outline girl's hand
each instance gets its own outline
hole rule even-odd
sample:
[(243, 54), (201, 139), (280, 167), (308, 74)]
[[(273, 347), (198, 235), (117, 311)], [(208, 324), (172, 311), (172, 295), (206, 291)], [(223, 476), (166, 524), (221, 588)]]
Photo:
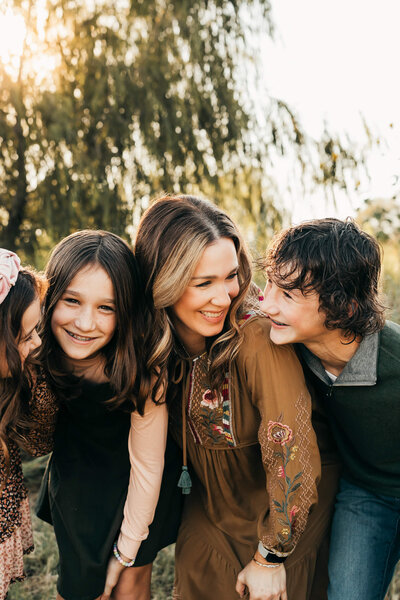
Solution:
[(117, 584), (120, 576), (122, 572), (125, 568), (115, 557), (116, 556), (111, 556), (108, 564), (104, 591), (99, 600), (109, 600), (112, 592), (114, 588)]
[(257, 565), (254, 561), (250, 561), (244, 569), (239, 574), (237, 579), (236, 590), (241, 597), (243, 597), (247, 586), (249, 594), (249, 600), (288, 600), (286, 590), (286, 573), (283, 564), (273, 568), (268, 568)]

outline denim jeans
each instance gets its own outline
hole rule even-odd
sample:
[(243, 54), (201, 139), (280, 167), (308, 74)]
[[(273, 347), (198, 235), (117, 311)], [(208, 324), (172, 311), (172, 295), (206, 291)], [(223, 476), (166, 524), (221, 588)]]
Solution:
[(396, 564), (400, 558), (400, 498), (376, 495), (341, 478), (340, 488), (336, 502), (332, 528), (329, 564), (329, 579), (328, 600), (383, 600), (391, 580)]

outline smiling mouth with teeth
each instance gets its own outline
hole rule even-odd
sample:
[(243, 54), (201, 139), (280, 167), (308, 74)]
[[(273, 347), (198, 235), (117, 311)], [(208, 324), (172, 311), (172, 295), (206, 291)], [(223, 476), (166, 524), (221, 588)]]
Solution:
[(280, 322), (279, 322), (275, 320), (270, 317), (269, 318), (272, 322), (273, 323), (276, 325), (281, 326), (286, 326), (287, 324)]
[(78, 341), (80, 341), (85, 342), (90, 341), (95, 338), (80, 336), (71, 332), (67, 330), (65, 330), (68, 334), (69, 336)]
[(209, 318), (217, 318), (223, 315), (223, 311), (221, 311), (217, 313), (215, 311), (215, 313), (203, 311), (200, 312), (205, 316)]

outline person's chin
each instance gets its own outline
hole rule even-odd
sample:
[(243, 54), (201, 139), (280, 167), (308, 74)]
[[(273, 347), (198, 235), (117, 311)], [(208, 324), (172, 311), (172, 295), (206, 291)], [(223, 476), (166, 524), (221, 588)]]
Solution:
[(293, 343), (293, 341), (288, 333), (289, 332), (281, 331), (277, 331), (273, 329), (271, 329), (270, 333), (270, 337), (271, 341), (277, 345), (280, 345), (289, 343)]
[(69, 358), (73, 360), (84, 360), (89, 358), (96, 353), (96, 348), (90, 347), (84, 347), (78, 348), (80, 347), (73, 346), (67, 345), (69, 346), (63, 348), (64, 352), (67, 356)]

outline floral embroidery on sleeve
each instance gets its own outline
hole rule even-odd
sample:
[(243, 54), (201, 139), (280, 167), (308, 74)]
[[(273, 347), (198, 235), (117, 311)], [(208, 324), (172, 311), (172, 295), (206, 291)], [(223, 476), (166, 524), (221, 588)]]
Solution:
[(278, 446), (274, 451), (274, 456), (278, 463), (280, 463), (277, 469), (277, 475), (280, 480), (279, 486), (283, 494), (283, 500), (280, 502), (273, 498), (273, 503), (276, 512), (282, 515), (278, 518), (278, 522), (283, 528), (277, 534), (279, 541), (285, 546), (291, 543), (296, 523), (296, 515), (299, 511), (299, 507), (291, 503), (301, 485), (302, 470), (298, 472), (292, 477), (289, 476), (287, 468), (290, 461), (295, 459), (298, 448), (295, 444), (295, 441), (292, 429), (281, 422), (282, 416), (280, 416), (277, 421), (268, 421), (267, 439)]

